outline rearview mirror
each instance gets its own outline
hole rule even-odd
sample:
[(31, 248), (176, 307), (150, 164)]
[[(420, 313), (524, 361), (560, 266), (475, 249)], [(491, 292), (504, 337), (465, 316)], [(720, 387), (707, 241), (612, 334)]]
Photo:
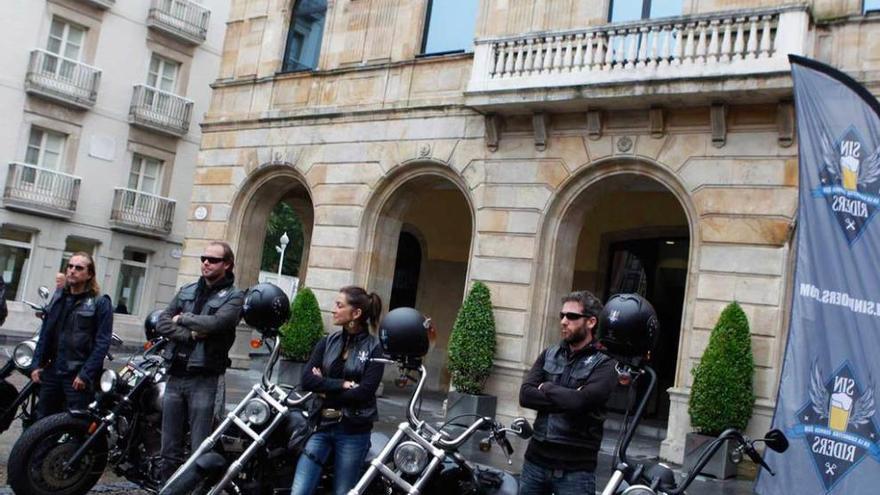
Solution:
[(533, 433), (533, 429), (527, 419), (523, 418), (516, 418), (511, 424), (511, 429), (518, 431), (518, 436), (523, 439), (528, 439), (532, 437)]
[(40, 286), (38, 289), (38, 293), (40, 298), (44, 300), (48, 300), (50, 293), (49, 289), (45, 286)]
[(767, 447), (777, 452), (781, 453), (786, 451), (789, 445), (789, 443), (783, 432), (777, 428), (767, 433), (764, 440)]

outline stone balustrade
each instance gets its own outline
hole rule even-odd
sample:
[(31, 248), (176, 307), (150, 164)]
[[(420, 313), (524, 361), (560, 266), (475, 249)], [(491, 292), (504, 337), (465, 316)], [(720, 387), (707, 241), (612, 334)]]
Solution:
[(809, 19), (805, 6), (785, 8), (746, 10), (620, 23), (573, 31), (536, 33), (502, 38), (477, 40), (472, 74), (468, 87), (468, 92), (484, 92), (551, 87), (576, 86), (641, 81), (735, 76), (789, 71), (788, 53), (805, 54)]

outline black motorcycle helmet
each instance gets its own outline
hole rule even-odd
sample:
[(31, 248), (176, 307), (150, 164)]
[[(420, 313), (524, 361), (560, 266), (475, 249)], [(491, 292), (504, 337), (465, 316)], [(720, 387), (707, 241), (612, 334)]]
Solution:
[(659, 323), (654, 308), (648, 301), (638, 294), (616, 294), (608, 300), (599, 316), (597, 339), (601, 345), (605, 347), (608, 354), (624, 362), (636, 363), (649, 356), (656, 346), (659, 335)]
[(242, 316), (247, 323), (261, 332), (275, 330), (288, 321), (290, 314), (290, 306), (288, 297), (280, 288), (270, 283), (260, 283), (250, 288), (246, 293), (242, 309)]
[(385, 354), (395, 360), (421, 359), (429, 350), (429, 331), (430, 325), (429, 320), (418, 311), (409, 307), (400, 307), (391, 311), (383, 318), (379, 327), (379, 339)]
[(163, 311), (164, 310), (158, 309), (151, 312), (146, 318), (144, 322), (144, 335), (147, 342), (151, 341), (159, 336), (157, 330), (159, 318)]

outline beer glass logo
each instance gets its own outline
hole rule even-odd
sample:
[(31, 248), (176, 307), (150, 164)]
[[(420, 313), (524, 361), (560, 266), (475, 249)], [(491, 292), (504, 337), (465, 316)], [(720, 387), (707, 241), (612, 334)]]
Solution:
[(838, 431), (846, 431), (853, 402), (852, 398), (843, 392), (831, 394), (828, 427)]
[(865, 142), (855, 127), (851, 126), (835, 141), (829, 134), (820, 131), (819, 142), (821, 164), (819, 172), (820, 186), (813, 190), (814, 197), (825, 197), (849, 243), (854, 242), (862, 233), (880, 203), (880, 145), (869, 153)]
[(870, 379), (860, 382), (847, 362), (830, 375), (824, 374), (817, 360), (810, 369), (809, 400), (798, 412), (798, 425), (786, 432), (792, 438), (803, 438), (815, 464), (817, 475), (828, 492), (867, 456), (880, 463), (880, 436), (874, 420), (875, 413), (874, 390)]

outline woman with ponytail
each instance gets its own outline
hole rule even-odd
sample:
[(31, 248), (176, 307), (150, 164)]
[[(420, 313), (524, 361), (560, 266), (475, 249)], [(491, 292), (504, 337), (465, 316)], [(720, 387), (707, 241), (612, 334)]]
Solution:
[(378, 339), (374, 334), (382, 311), (382, 299), (374, 293), (367, 293), (362, 287), (349, 286), (341, 288), (332, 308), (332, 323), (343, 328), (319, 340), (303, 370), (302, 385), (304, 390), (318, 393), (322, 398), (318, 428), (309, 438), (299, 459), (292, 488), (292, 495), (312, 495), (319, 481), (322, 469), (330, 454), (334, 453), (333, 494), (345, 495), (356, 483), (362, 471), (363, 463), (370, 447), (370, 434), (378, 415), (376, 400), (376, 392), (382, 378), (384, 366), (369, 359), (383, 356)]

